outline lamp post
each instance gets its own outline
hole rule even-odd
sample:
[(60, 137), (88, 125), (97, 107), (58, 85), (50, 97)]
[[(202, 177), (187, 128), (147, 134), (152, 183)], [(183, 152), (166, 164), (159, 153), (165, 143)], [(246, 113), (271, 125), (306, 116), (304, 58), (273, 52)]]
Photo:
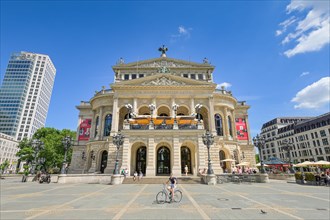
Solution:
[(290, 173), (295, 173), (293, 169), (292, 164), (291, 152), (293, 145), (292, 147), (292, 142), (285, 139), (283, 142), (284, 147), (283, 145), (282, 148), (282, 149), (286, 151), (289, 156), (289, 169)]
[(258, 149), (259, 153), (259, 157), (261, 165), (260, 173), (265, 173), (264, 165), (263, 162), (261, 154), (261, 148), (265, 143), (265, 139), (257, 134), (257, 136), (253, 138), (253, 143)]
[(209, 175), (214, 174), (211, 164), (210, 154), (209, 150), (210, 148), (210, 144), (211, 146), (214, 142), (214, 136), (208, 131), (206, 131), (206, 132), (202, 137), (204, 145), (206, 145), (208, 150), (208, 167), (207, 174)]
[(204, 105), (198, 104), (195, 106), (195, 110), (197, 114), (198, 120), (199, 123), (201, 119), (200, 118), (200, 111), (203, 106)]
[(120, 146), (123, 145), (125, 136), (123, 135), (119, 132), (118, 134), (113, 136), (113, 144), (116, 145), (117, 149), (116, 157), (115, 168), (113, 174), (117, 175), (119, 174), (118, 163), (118, 154)]
[(44, 143), (38, 139), (33, 139), (32, 142), (32, 146), (34, 150), (33, 156), (34, 158), (32, 163), (31, 174), (34, 175), (35, 173), (36, 163), (37, 163), (36, 159), (40, 150), (42, 150), (44, 147)]
[(72, 138), (69, 136), (66, 137), (62, 139), (62, 143), (64, 148), (65, 153), (64, 158), (62, 165), (61, 174), (66, 174), (65, 170), (66, 166), (66, 160), (67, 154), (67, 150), (71, 147), (72, 143)]

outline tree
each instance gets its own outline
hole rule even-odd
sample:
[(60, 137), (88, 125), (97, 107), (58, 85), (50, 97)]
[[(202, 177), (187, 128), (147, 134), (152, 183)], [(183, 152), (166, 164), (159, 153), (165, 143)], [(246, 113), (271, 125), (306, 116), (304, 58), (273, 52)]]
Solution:
[(6, 161), (4, 162), (0, 165), (1, 174), (3, 174), (5, 170), (6, 170), (9, 165), (9, 164), (8, 160), (4, 160)]
[[(38, 154), (36, 159), (38, 162), (38, 158), (45, 158), (45, 162), (43, 166), (46, 170), (57, 167), (61, 167), (64, 159), (64, 148), (62, 143), (62, 139), (67, 136), (74, 138), (76, 133), (67, 129), (60, 130), (53, 128), (39, 128), (33, 136), (31, 140), (24, 139), (20, 142), (18, 147), (21, 148), (17, 154), (18, 157), (20, 157), (20, 161), (27, 161), (28, 164), (34, 160), (33, 154), (35, 153), (31, 143), (33, 139), (38, 139), (44, 143), (44, 147)], [(70, 148), (67, 153), (67, 161), (71, 160), (72, 153), (72, 149)]]
[(255, 155), (256, 163), (258, 163), (260, 162), (259, 154), (257, 154)]

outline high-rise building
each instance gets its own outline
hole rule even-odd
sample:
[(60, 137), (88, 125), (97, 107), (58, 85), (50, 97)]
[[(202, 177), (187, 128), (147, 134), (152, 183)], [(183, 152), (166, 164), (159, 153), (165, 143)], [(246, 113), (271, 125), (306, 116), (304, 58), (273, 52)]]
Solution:
[(13, 53), (10, 58), (0, 91), (0, 132), (15, 137), (18, 141), (25, 137), (29, 138), (34, 134), (36, 130), (44, 126), (45, 124), (53, 86), (56, 73), (56, 70), (51, 60), (47, 55), (25, 52)]

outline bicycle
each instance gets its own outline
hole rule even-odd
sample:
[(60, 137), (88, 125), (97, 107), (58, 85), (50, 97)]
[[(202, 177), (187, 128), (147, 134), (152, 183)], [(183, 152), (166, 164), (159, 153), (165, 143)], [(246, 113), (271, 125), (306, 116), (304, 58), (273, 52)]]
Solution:
[[(169, 200), (169, 202), (172, 202), (172, 196), (170, 191), (169, 193), (167, 189), (166, 188), (166, 184), (163, 184), (163, 188), (156, 196), (156, 200), (158, 204), (163, 204)], [(174, 189), (174, 202), (180, 202), (182, 199), (182, 192), (178, 189)]]

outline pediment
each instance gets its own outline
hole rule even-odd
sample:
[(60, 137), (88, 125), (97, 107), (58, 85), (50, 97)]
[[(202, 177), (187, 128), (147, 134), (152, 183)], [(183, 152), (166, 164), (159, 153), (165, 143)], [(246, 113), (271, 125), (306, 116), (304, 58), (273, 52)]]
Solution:
[(163, 86), (174, 87), (199, 86), (206, 87), (215, 88), (216, 84), (208, 82), (195, 80), (178, 76), (176, 76), (168, 74), (156, 74), (156, 75), (140, 78), (137, 79), (124, 81), (115, 83), (111, 85), (112, 88), (125, 87), (157, 87), (161, 86), (162, 88)]
[(208, 63), (201, 63), (193, 62), (182, 60), (164, 57), (160, 57), (160, 58), (151, 59), (147, 60), (129, 63), (125, 64), (126, 63), (120, 63), (114, 66), (113, 67), (114, 71), (116, 69), (125, 69), (148, 68), (152, 68), (152, 69), (165, 67), (168, 68), (210, 68), (214, 69), (214, 66), (213, 66)]

